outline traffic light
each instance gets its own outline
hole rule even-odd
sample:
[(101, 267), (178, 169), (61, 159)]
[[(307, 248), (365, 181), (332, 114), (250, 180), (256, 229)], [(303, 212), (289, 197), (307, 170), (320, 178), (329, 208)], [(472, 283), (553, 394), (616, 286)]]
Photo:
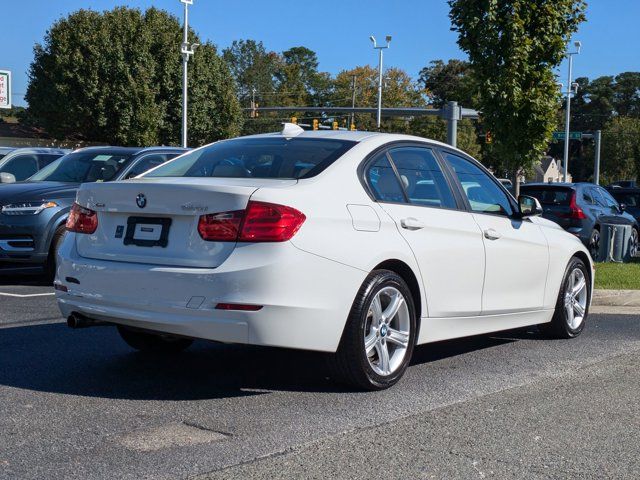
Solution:
[(355, 123), (351, 123), (350, 128), (351, 131), (355, 131), (356, 129)]
[(313, 131), (318, 130), (319, 126), (319, 122), (318, 119), (313, 119), (312, 125)]
[(493, 134), (489, 131), (487, 131), (485, 135), (485, 143), (487, 144), (491, 144), (493, 140), (492, 135)]
[(338, 130), (339, 128), (338, 122), (337, 121), (333, 121), (332, 124), (332, 129), (334, 130)]
[(293, 116), (292, 118), (291, 116), (291, 123), (296, 124), (297, 124), (297, 117)]

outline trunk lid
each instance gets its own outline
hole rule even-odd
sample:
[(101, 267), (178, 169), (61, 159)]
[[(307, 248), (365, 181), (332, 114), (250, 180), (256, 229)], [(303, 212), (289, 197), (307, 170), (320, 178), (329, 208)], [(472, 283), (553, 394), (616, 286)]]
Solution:
[(78, 253), (83, 257), (113, 261), (189, 267), (214, 268), (222, 264), (235, 248), (236, 242), (214, 242), (202, 240), (198, 232), (198, 222), (201, 215), (245, 209), (252, 194), (261, 187), (282, 188), (295, 185), (297, 180), (210, 178), (147, 178), (121, 182), (84, 184), (78, 192), (78, 203), (97, 212), (98, 226), (96, 233), (75, 235)]

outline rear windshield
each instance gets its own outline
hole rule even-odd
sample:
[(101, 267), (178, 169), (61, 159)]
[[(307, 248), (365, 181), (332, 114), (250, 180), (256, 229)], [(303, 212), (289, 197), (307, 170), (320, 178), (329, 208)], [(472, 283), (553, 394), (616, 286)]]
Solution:
[(640, 193), (632, 192), (618, 192), (614, 190), (609, 192), (615, 199), (617, 201), (624, 204), (629, 207), (633, 207), (635, 208), (640, 207)]
[(569, 205), (573, 191), (572, 189), (564, 188), (527, 187), (522, 186), (521, 189), (521, 193), (537, 198), (541, 204), (548, 205), (561, 205), (565, 206)]
[(357, 142), (331, 139), (324, 139), (271, 137), (245, 138), (219, 142), (186, 154), (155, 169), (143, 176), (152, 177), (211, 177), (296, 179), (313, 177), (325, 169), (352, 147)]

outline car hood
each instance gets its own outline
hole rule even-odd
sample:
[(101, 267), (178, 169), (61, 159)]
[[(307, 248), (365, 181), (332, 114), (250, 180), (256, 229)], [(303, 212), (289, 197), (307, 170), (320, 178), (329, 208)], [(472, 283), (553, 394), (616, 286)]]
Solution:
[(74, 199), (80, 184), (59, 182), (16, 182), (18, 183), (4, 184), (0, 186), (0, 204), (6, 204), (22, 202), (68, 198)]

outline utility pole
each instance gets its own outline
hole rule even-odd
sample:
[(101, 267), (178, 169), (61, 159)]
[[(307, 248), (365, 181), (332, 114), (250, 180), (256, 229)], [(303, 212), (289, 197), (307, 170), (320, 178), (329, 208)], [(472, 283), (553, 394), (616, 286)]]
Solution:
[(378, 94), (377, 117), (377, 129), (380, 130), (381, 126), (382, 95), (383, 67), (383, 50), (389, 48), (392, 37), (388, 34), (385, 39), (387, 41), (386, 46), (378, 46), (376, 40), (374, 36), (370, 36), (370, 39), (373, 44), (373, 48), (379, 51), (378, 82)]
[(188, 63), (190, 58), (199, 44), (189, 44), (188, 37), (188, 7), (193, 4), (193, 0), (180, 0), (180, 2), (184, 4), (184, 22), (183, 41), (181, 45), (181, 51), (183, 66), (182, 91), (182, 147), (187, 148), (187, 118), (188, 96)]
[(256, 108), (255, 97), (256, 91), (255, 87), (253, 88), (252, 88), (251, 107), (251, 118), (256, 118)]
[[(352, 75), (352, 108), (355, 108), (356, 92), (356, 75)], [(355, 112), (354, 114), (352, 110), (351, 117), (349, 128), (352, 129), (355, 124)]]
[(568, 180), (569, 146), (570, 138), (570, 103), (573, 92), (577, 90), (577, 84), (572, 83), (573, 56), (579, 54), (581, 49), (581, 42), (575, 40), (574, 45), (577, 51), (568, 53), (567, 54), (569, 62), (568, 71), (568, 78), (566, 94), (565, 130), (564, 157), (564, 181), (567, 182)]
[(599, 186), (600, 166), (601, 140), (602, 131), (600, 130), (596, 130), (594, 138), (595, 140), (595, 148), (594, 171), (594, 178), (593, 183)]
[(448, 101), (445, 111), (446, 115), (447, 125), (447, 143), (453, 147), (457, 147), (457, 127), (458, 121), (461, 117), (460, 112), (461, 114), (457, 101)]

